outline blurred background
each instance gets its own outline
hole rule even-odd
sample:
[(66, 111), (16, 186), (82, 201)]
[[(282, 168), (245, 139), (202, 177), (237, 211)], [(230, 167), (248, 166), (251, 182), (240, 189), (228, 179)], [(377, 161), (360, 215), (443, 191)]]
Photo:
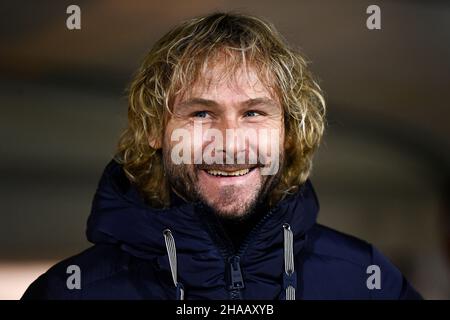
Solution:
[[(260, 16), (274, 23), (287, 40), (305, 53), (326, 94), (328, 105), (328, 125), (323, 144), (316, 157), (312, 178), (321, 203), (319, 222), (373, 243), (395, 263), (426, 299), (450, 299), (450, 169), (449, 141), (450, 131), (450, 3), (442, 1), (248, 1), (241, 0), (191, 1), (5, 1), (0, 3), (0, 251), (0, 299), (18, 299), (33, 280), (57, 261), (77, 253), (90, 246), (83, 235), (91, 203), (101, 172), (114, 153), (119, 134), (126, 124), (126, 86), (151, 45), (174, 25), (185, 19), (215, 11), (233, 10)], [(71, 3), (81, 7), (81, 30), (68, 30), (66, 9)], [(381, 7), (381, 30), (368, 30), (366, 9), (371, 3)]]

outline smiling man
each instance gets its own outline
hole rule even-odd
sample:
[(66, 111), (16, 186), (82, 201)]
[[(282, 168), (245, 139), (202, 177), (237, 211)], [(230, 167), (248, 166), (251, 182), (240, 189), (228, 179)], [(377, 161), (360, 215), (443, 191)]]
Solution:
[(35, 281), (24, 294), (24, 299), (366, 299), (411, 299), (420, 298), (397, 269), (370, 244), (315, 223), (320, 206), (309, 178), (314, 153), (323, 135), (325, 119), (325, 105), (321, 90), (314, 81), (301, 54), (290, 47), (271, 25), (255, 17), (236, 14), (213, 14), (182, 23), (159, 40), (148, 54), (130, 87), (128, 127), (121, 137), (116, 157), (106, 167), (95, 195), (86, 235), (94, 246), (75, 256), (60, 262)]

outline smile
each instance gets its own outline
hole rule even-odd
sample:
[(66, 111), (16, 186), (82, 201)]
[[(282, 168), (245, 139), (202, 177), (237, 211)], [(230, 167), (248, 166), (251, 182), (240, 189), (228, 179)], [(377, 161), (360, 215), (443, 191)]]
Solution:
[(212, 192), (217, 190), (225, 186), (244, 186), (253, 187), (259, 183), (261, 178), (260, 175), (260, 166), (214, 166), (208, 167), (198, 168), (198, 175), (199, 183), (203, 185)]
[(247, 174), (252, 170), (250, 169), (241, 169), (243, 170), (230, 171), (212, 170), (206, 170), (206, 171), (209, 175), (218, 176), (242, 176)]

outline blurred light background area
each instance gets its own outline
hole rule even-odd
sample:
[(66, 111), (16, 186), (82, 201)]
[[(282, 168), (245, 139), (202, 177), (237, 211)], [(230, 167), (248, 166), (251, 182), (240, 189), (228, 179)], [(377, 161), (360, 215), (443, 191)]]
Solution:
[[(392, 260), (426, 299), (450, 299), (450, 184), (449, 180), (450, 92), (450, 3), (442, 1), (224, 1), (5, 1), (0, 3), (0, 198), (0, 299), (18, 299), (33, 280), (57, 261), (80, 252), (89, 246), (84, 234), (91, 203), (101, 172), (114, 153), (118, 137), (126, 124), (126, 87), (143, 58), (154, 42), (174, 25), (185, 19), (212, 12), (233, 10), (260, 16), (274, 23), (289, 42), (305, 53), (326, 94), (328, 109), (327, 131), (315, 161), (312, 177), (321, 205), (319, 219), (321, 223), (371, 242)], [(66, 28), (66, 7), (75, 3), (81, 7), (81, 30), (71, 31)], [(368, 30), (366, 9), (372, 3), (381, 7), (381, 30)]]

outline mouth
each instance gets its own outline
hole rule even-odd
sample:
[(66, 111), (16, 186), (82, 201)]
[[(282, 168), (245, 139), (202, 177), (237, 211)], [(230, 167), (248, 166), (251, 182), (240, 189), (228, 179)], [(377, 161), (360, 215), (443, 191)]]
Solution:
[(203, 170), (210, 175), (218, 177), (231, 177), (244, 176), (248, 174), (253, 170), (256, 168), (254, 167), (252, 168), (248, 168), (237, 170), (232, 171), (214, 170)]
[(251, 185), (259, 180), (259, 174), (258, 165), (240, 165), (236, 166), (228, 165), (216, 165), (212, 166), (203, 166), (198, 169), (199, 179), (202, 179), (203, 183), (213, 190), (213, 189), (223, 187), (221, 186), (240, 185)]

